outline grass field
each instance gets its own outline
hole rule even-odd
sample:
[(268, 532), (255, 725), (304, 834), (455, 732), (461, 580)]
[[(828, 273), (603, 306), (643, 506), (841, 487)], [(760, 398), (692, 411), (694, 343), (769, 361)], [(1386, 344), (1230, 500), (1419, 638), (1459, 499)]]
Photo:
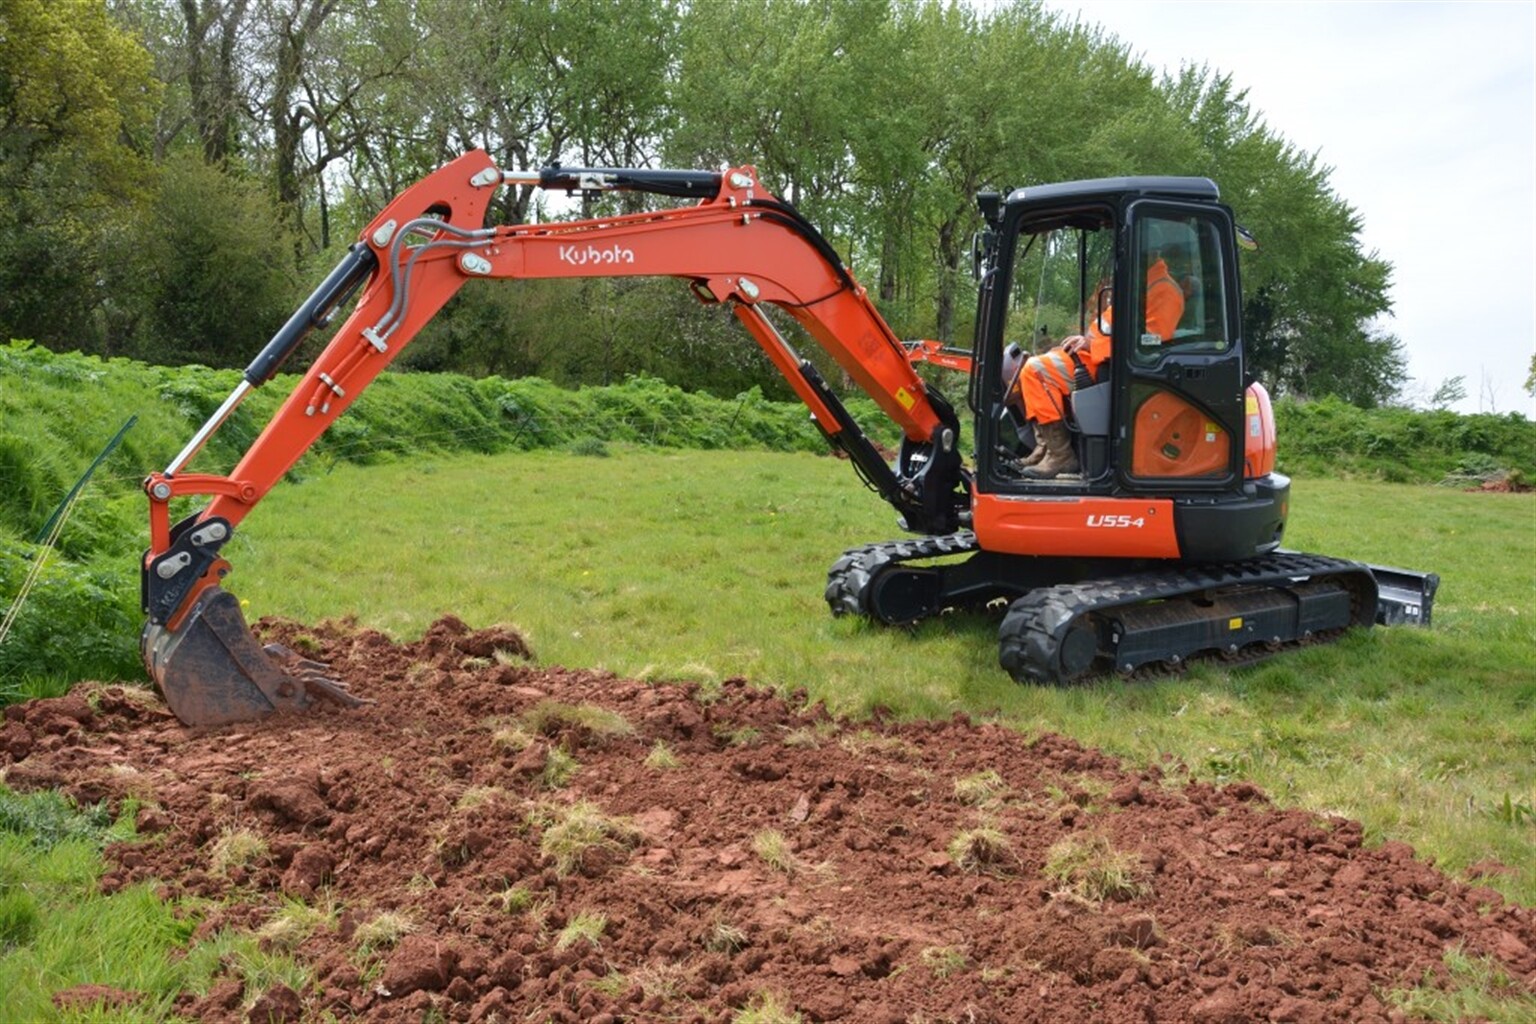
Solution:
[(1528, 495), (1472, 494), (1427, 487), (1315, 479), (1296, 481), (1288, 546), (1441, 573), (1443, 582), (1433, 630), (1374, 630), (1234, 673), (1202, 665), (1180, 680), (1053, 689), (1017, 687), (997, 667), (994, 617), (954, 615), (907, 631), (830, 618), (821, 596), (827, 568), (843, 548), (895, 535), (891, 514), (879, 500), (853, 485), (848, 465), (826, 458), (758, 453), (622, 451), (609, 459), (556, 453), (450, 457), (368, 468), (346, 466), (276, 490), (224, 551), (237, 568), (227, 585), (249, 603), (248, 613), (310, 620), (348, 615), (400, 638), (415, 638), (433, 618), (451, 611), (475, 626), (515, 623), (545, 663), (600, 667), (638, 678), (717, 681), (736, 674), (783, 689), (803, 688), (839, 711), (856, 714), (880, 705), (906, 717), (969, 712), (1031, 731), (1056, 730), (1141, 762), (1172, 755), (1202, 779), (1253, 779), (1281, 802), (1360, 819), (1373, 839), (1404, 839), (1454, 873), (1491, 857), (1514, 869), (1487, 882), (1525, 904), (1536, 903), (1536, 505)]

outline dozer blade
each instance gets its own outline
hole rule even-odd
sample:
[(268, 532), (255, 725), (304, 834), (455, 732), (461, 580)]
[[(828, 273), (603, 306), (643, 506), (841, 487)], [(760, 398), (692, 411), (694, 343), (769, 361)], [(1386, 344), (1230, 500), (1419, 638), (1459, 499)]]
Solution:
[(350, 694), (342, 683), (328, 676), (326, 665), (302, 658), (281, 644), (260, 645), (246, 624), (236, 597), (214, 585), (203, 592), (175, 632), (155, 623), (147, 624), (140, 644), (145, 664), (172, 712), (187, 726), (214, 726), (260, 720), (278, 711), (303, 713), (321, 699), (350, 707), (372, 703)]

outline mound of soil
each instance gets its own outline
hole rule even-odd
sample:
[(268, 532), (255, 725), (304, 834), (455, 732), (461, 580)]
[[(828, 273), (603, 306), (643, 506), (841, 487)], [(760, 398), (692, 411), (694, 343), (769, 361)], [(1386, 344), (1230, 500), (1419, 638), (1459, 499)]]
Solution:
[(1525, 493), (1533, 490), (1532, 485), (1519, 480), (1506, 477), (1502, 477), (1483, 481), (1475, 490), (1483, 492), (1502, 493)]
[[(1275, 807), (1253, 786), (1192, 783), (1175, 765), (1138, 771), (1056, 734), (1034, 737), (964, 719), (915, 723), (831, 721), (822, 710), (729, 680), (718, 693), (525, 664), (522, 638), (442, 620), (418, 644), (398, 645), (372, 630), (263, 622), (264, 634), (328, 661), (369, 707), (209, 731), (183, 729), (156, 700), (130, 688), (94, 686), (6, 710), (0, 755), (11, 788), (61, 787), (82, 801), (141, 799), (141, 842), (111, 848), (104, 888), (157, 879), (166, 896), (218, 899), (200, 930), (255, 930), (313, 967), (312, 987), (249, 992), (236, 972), (178, 1008), (201, 1020), (352, 1018), (382, 1021), (729, 1021), (743, 1008), (776, 1005), (809, 1021), (1365, 1021), (1399, 1019), (1388, 992), (1447, 981), (1446, 950), (1494, 959), (1521, 989), (1536, 987), (1536, 914), (1441, 874), (1399, 842), (1365, 849), (1358, 823)], [(335, 912), (294, 927), (294, 900)], [(242, 857), (228, 837), (256, 835)]]

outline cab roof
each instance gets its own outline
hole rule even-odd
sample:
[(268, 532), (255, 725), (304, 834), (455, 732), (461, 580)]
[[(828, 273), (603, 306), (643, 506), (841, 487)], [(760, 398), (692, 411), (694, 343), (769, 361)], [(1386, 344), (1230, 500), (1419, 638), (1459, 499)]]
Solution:
[(1214, 202), (1220, 199), (1219, 189), (1211, 179), (1201, 177), (1157, 176), (1131, 176), (1093, 179), (1021, 187), (1010, 191), (1006, 200), (1007, 205), (1028, 205), (1078, 199), (1108, 199), (1126, 196), (1155, 197)]

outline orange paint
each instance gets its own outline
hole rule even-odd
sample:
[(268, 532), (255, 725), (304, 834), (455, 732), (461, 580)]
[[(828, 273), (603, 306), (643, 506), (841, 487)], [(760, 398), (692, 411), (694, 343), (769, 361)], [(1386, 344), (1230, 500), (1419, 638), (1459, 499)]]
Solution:
[(1133, 431), (1132, 475), (1139, 477), (1202, 477), (1223, 475), (1228, 463), (1231, 442), (1225, 431), (1189, 402), (1170, 392), (1159, 391), (1142, 403), (1135, 413)]
[(1024, 555), (1145, 558), (1174, 558), (1179, 556), (1172, 501), (1163, 499), (1075, 497), (1069, 498), (976, 494), (973, 503), (974, 529), (983, 550)]
[(1277, 444), (1274, 416), (1268, 392), (1261, 384), (1256, 382), (1248, 388), (1245, 397), (1245, 479), (1258, 479), (1273, 472), (1276, 460)]
[[(799, 377), (798, 363), (758, 320), (757, 303), (776, 304), (798, 323), (913, 441), (927, 442), (942, 423), (903, 347), (853, 277), (832, 262), (781, 213), (751, 204), (778, 202), (760, 186), (750, 166), (723, 174), (719, 194), (693, 206), (569, 223), (499, 226), (466, 245), (438, 245), (466, 240), (445, 227), (409, 246), (394, 246), (403, 226), (430, 213), (461, 232), (483, 231), (486, 212), (501, 176), (486, 152), (476, 150), (450, 162), (401, 193), (360, 235), (380, 260), (352, 312), (228, 478), (179, 476), (176, 493), (215, 496), (201, 518), (221, 516), (235, 527), (469, 278), (547, 278), (671, 276), (691, 283), (702, 300), (739, 303), (738, 314), (778, 368), (824, 424), (834, 425), (830, 416)], [(164, 523), (152, 529), (151, 556), (163, 553), (169, 542)], [(395, 292), (409, 265), (409, 289), (399, 306)], [(229, 488), (238, 479), (240, 494)]]

